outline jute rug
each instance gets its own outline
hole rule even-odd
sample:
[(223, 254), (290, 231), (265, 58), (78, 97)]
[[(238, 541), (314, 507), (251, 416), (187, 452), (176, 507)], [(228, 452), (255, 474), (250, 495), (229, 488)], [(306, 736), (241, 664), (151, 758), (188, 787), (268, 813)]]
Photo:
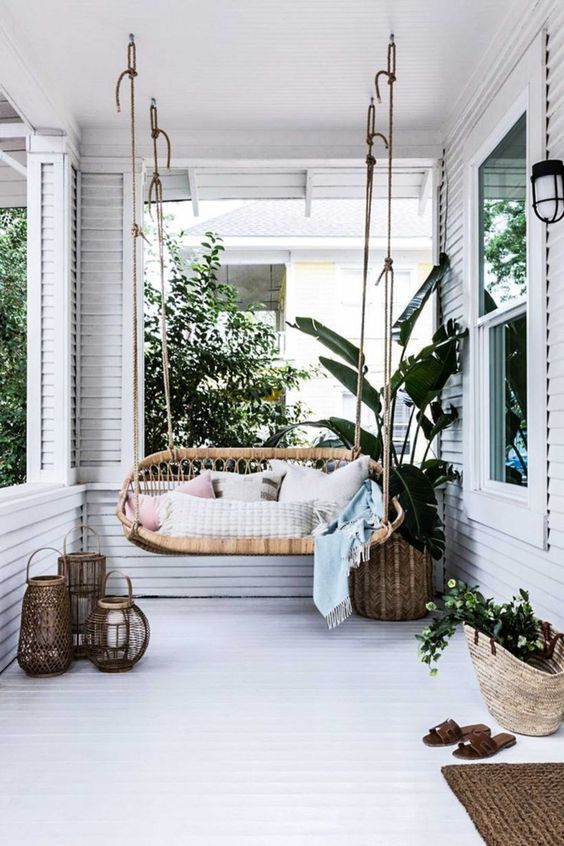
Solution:
[(442, 772), (450, 787), (463, 805), (488, 846), (564, 846), (564, 763), (544, 764), (473, 764), (446, 766), (442, 768)]

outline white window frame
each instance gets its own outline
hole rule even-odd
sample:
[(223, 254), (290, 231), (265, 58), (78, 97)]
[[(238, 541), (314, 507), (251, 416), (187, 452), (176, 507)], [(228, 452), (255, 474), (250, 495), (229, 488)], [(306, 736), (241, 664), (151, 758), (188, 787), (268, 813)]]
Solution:
[(470, 337), (465, 345), (463, 407), (464, 451), (464, 508), (469, 519), (540, 548), (547, 548), (547, 489), (546, 294), (545, 228), (533, 215), (530, 181), (527, 177), (527, 289), (526, 302), (527, 326), (527, 402), (529, 470), (527, 488), (490, 480), (489, 466), (489, 432), (488, 409), (489, 370), (487, 334), (492, 327), (522, 312), (523, 301), (500, 308), (490, 315), (479, 316), (479, 167), (524, 113), (527, 117), (527, 173), (530, 174), (532, 163), (546, 157), (545, 119), (545, 32), (540, 32), (473, 127), (464, 145), (465, 213), (464, 239), (465, 271), (464, 297)]

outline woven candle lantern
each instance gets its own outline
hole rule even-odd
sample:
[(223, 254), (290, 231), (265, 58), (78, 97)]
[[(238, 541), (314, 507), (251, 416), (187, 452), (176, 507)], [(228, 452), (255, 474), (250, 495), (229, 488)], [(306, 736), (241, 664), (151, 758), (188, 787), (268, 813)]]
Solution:
[[(97, 600), (102, 596), (104, 579), (106, 571), (106, 557), (100, 553), (100, 539), (98, 534), (93, 528), (86, 524), (81, 524), (72, 528), (64, 538), (63, 547), (63, 554), (58, 560), (59, 574), (65, 576), (70, 598), (71, 617), (74, 653), (74, 658), (86, 656), (82, 643), (84, 625), (88, 617), (96, 605)], [(67, 553), (67, 541), (70, 534), (79, 529), (84, 529), (95, 536), (97, 548), (95, 552), (84, 551)]]
[[(85, 623), (83, 634), (83, 644), (86, 655), (102, 672), (125, 672), (131, 670), (144, 654), (148, 645), (150, 633), (149, 624), (144, 614), (133, 601), (131, 579), (119, 571), (111, 571), (105, 577), (103, 583), (103, 595), (99, 600)], [(106, 595), (106, 585), (108, 578), (113, 575), (120, 575), (126, 580), (128, 591), (127, 596), (118, 596)]]
[(69, 596), (63, 575), (43, 575), (29, 578), (31, 561), (39, 552), (48, 550), (56, 552), (60, 557), (60, 551), (51, 547), (42, 547), (34, 552), (28, 560), (26, 573), (27, 587), (22, 606), (21, 624), (17, 658), (20, 667), (30, 676), (52, 676), (61, 674), (67, 670), (72, 660), (73, 654)]

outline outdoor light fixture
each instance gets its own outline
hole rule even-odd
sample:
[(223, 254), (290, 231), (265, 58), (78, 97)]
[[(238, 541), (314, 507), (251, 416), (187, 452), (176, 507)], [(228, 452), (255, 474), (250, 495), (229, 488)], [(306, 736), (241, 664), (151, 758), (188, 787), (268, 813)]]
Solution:
[(552, 159), (539, 162), (533, 165), (531, 178), (533, 195), (533, 208), (536, 215), (543, 223), (550, 224), (559, 221), (564, 217), (564, 161)]

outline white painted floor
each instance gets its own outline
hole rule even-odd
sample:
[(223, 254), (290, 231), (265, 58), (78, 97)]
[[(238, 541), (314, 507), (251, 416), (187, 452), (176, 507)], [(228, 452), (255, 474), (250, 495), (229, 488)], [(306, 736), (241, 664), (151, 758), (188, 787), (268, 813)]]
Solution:
[[(76, 663), (66, 676), (43, 680), (28, 680), (14, 663), (0, 678), (0, 842), (5, 846), (249, 846), (471, 846), (483, 842), (441, 776), (440, 766), (453, 761), (449, 750), (426, 749), (419, 739), (428, 727), (450, 715), (461, 723), (491, 720), (481, 701), (462, 637), (449, 648), (438, 677), (432, 679), (418, 660), (413, 636), (421, 624), (376, 623), (355, 617), (330, 633), (308, 600), (165, 600), (140, 601), (152, 624), (152, 640), (146, 657), (131, 674), (102, 675), (86, 662)], [(524, 738), (495, 761), (556, 761), (564, 759), (564, 730), (549, 738)]]

